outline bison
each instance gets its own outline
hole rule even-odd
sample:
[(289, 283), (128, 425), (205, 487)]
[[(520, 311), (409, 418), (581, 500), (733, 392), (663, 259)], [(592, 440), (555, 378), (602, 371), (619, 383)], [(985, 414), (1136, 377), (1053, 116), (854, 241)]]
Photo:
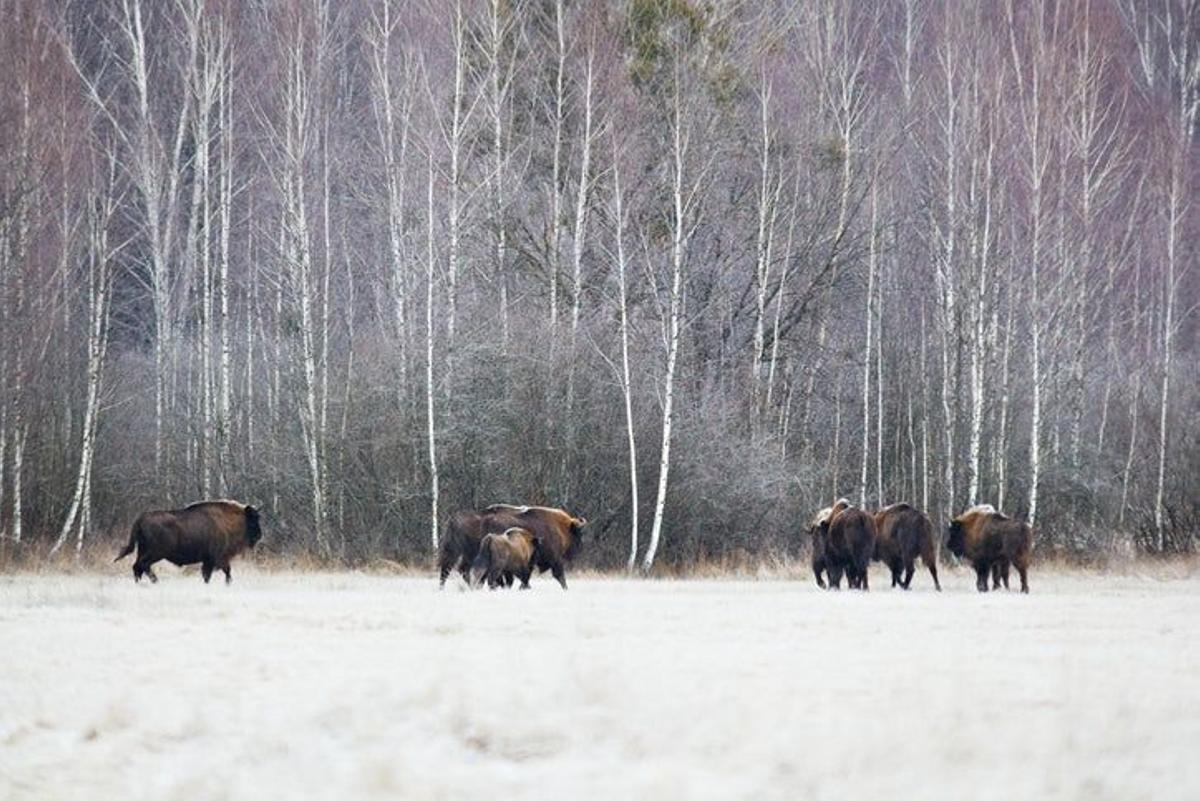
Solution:
[(137, 556), (132, 568), (135, 581), (139, 581), (144, 573), (153, 583), (158, 581), (151, 565), (165, 559), (179, 566), (199, 563), (204, 581), (208, 583), (215, 568), (224, 572), (226, 583), (231, 583), (230, 561), (243, 550), (254, 547), (261, 538), (260, 515), (256, 507), (229, 500), (217, 500), (194, 503), (180, 510), (149, 511), (141, 514), (133, 524), (129, 540), (114, 561), (119, 561), (137, 549)]
[(825, 558), (826, 547), (825, 543), (829, 518), (833, 515), (833, 507), (826, 507), (818, 512), (809, 525), (808, 531), (811, 542), (811, 565), (817, 585), (822, 589), (826, 589), (827, 585), (823, 574), (827, 573)]
[(938, 578), (934, 549), (933, 526), (928, 516), (906, 503), (897, 503), (875, 512), (874, 521), (877, 535), (875, 543), (874, 559), (888, 565), (892, 575), (892, 585), (908, 590), (915, 571), (915, 560), (919, 555), (932, 576), (937, 592), (941, 590)]
[[(828, 516), (823, 519), (818, 515), (814, 540), (814, 559), (818, 553), (830, 587), (840, 589), (841, 575), (846, 574), (849, 588), (869, 590), (868, 572), (869, 564), (873, 554), (876, 535), (873, 517), (854, 507), (845, 499), (839, 499), (829, 510)], [(814, 571), (819, 567), (814, 560)]]
[(1009, 565), (1016, 567), (1021, 580), (1021, 592), (1028, 593), (1027, 572), (1030, 564), (1033, 541), (1032, 528), (1026, 523), (1012, 519), (996, 511), (991, 505), (985, 504), (969, 508), (950, 522), (946, 546), (956, 557), (969, 559), (977, 575), (976, 587), (979, 592), (988, 592), (989, 577), (998, 585), (1003, 578), (1006, 588)]
[(541, 573), (549, 569), (562, 587), (566, 589), (565, 564), (574, 557), (579, 548), (582, 528), (588, 523), (585, 518), (574, 516), (562, 509), (537, 506), (516, 506), (504, 504), (493, 504), (480, 512), (462, 511), (455, 513), (448, 522), (439, 551), (439, 586), (444, 586), (447, 576), (457, 567), (469, 584), (469, 569), (478, 554), (482, 540), (488, 534), (502, 534), (510, 528), (524, 528), (531, 532), (538, 542), (533, 564)]
[(511, 527), (502, 534), (488, 534), (483, 537), (476, 557), (471, 566), (471, 577), (473, 586), (480, 586), (485, 580), (489, 588), (511, 585), (513, 576), (521, 580), (520, 589), (528, 589), (539, 539), (526, 528)]

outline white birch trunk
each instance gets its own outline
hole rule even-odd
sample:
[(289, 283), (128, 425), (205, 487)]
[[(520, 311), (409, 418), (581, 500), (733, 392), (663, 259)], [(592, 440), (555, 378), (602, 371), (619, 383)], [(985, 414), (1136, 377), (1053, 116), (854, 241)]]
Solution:
[[(551, 186), (551, 215), (549, 267), (550, 273), (550, 321), (552, 329), (557, 325), (559, 300), (559, 278), (562, 231), (562, 147), (564, 120), (565, 94), (566, 48), (563, 0), (556, 0), (555, 9), (556, 40), (557, 44), (555, 82)], [(551, 337), (551, 349), (555, 340)]]
[(434, 372), (434, 346), (435, 336), (433, 307), (434, 299), (435, 263), (434, 230), (434, 168), (431, 154), (429, 163), (427, 211), (426, 321), (426, 388), (427, 437), (429, 464), (430, 496), (430, 528), (431, 548), (436, 552), (439, 545), (438, 523), (439, 479), (436, 444), (434, 392), (435, 381)]
[(1154, 519), (1159, 551), (1164, 553), (1167, 547), (1164, 510), (1165, 478), (1168, 460), (1168, 415), (1170, 400), (1170, 382), (1174, 341), (1176, 283), (1176, 249), (1184, 177), (1180, 174), (1185, 168), (1182, 163), (1173, 164), (1167, 201), (1166, 270), (1163, 289), (1164, 307), (1161, 340), (1162, 353), (1161, 388), (1159, 402), (1159, 428)]
[(655, 512), (648, 546), (642, 564), (643, 570), (647, 572), (652, 568), (661, 541), (670, 466), (671, 437), (674, 420), (674, 395), (682, 312), (682, 300), (685, 240), (686, 236), (684, 169), (687, 144), (687, 138), (683, 130), (683, 113), (677, 71), (675, 88), (672, 127), (672, 194), (673, 208), (671, 261), (672, 267), (668, 317), (667, 359), (662, 420), (662, 438)]
[(78, 468), (73, 492), (59, 534), (49, 552), (52, 556), (59, 551), (74, 531), (76, 535), (76, 553), (80, 552), (90, 524), (91, 510), (91, 473), (99, 418), (105, 356), (107, 351), (109, 310), (112, 273), (108, 248), (108, 227), (115, 205), (111, 192), (112, 177), (110, 173), (102, 213), (94, 209), (89, 210), (90, 250), (87, 279), (88, 304), (87, 351), (87, 385)]
[[(871, 380), (874, 308), (873, 304), (877, 263), (875, 232), (872, 226), (868, 244), (868, 279), (865, 306), (865, 324), (866, 334), (863, 359), (862, 432), (861, 466), (859, 490), (860, 504), (863, 508), (867, 507), (868, 466), (870, 461), (871, 401)], [(875, 196), (873, 191), (871, 204), (875, 205)]]
[[(232, 325), (230, 317), (230, 236), (232, 221), (233, 172), (233, 137), (232, 73), (230, 58), (226, 57), (221, 60), (219, 89), (221, 124), (221, 166), (219, 192), (220, 239), (218, 287), (219, 295), (219, 323), (220, 357), (218, 390), (217, 431), (218, 466), (217, 485), (219, 493), (224, 496), (227, 492), (232, 420)], [(247, 317), (252, 317), (247, 303)]]
[(406, 208), (406, 161), (411, 105), (411, 80), (406, 66), (404, 86), (398, 92), (393, 75), (391, 38), (398, 23), (392, 19), (392, 0), (382, 0), (382, 17), (376, 20), (371, 31), (372, 106), (381, 153), (387, 197), (387, 227), (390, 263), (390, 280), (393, 321), (395, 327), (399, 381), (397, 391), (400, 408), (404, 408), (408, 380), (407, 327), (406, 316), (408, 287), (404, 231)]
[(619, 156), (614, 146), (613, 163), (613, 198), (618, 279), (621, 349), (621, 382), (628, 448), (631, 511), (630, 516), (630, 547), (626, 570), (632, 572), (635, 568), (639, 543), (639, 500), (636, 443), (632, 402), (632, 394), (629, 352), (629, 326), (628, 313), (627, 262), (624, 247), (624, 231), (625, 221), (620, 177)]

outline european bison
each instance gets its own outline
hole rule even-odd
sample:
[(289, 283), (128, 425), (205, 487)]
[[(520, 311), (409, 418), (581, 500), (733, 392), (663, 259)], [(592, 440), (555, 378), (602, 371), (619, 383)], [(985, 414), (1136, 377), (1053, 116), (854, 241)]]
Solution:
[(1005, 587), (1009, 565), (1016, 566), (1021, 582), (1021, 592), (1028, 593), (1027, 573), (1031, 558), (1033, 536), (1031, 527), (1026, 523), (1012, 519), (996, 511), (990, 504), (973, 506), (951, 521), (948, 531), (947, 547), (956, 556), (970, 561), (977, 575), (976, 589), (981, 592), (988, 591), (989, 576), (999, 585), (999, 580), (1004, 579)]
[(529, 589), (529, 581), (538, 544), (537, 537), (527, 529), (514, 527), (501, 534), (488, 534), (483, 537), (478, 553), (471, 567), (471, 584), (479, 587), (485, 580), (489, 588), (511, 585), (512, 576), (521, 579), (520, 589)]
[[(830, 508), (828, 518), (816, 521), (816, 534), (814, 538), (814, 559), (819, 549), (822, 557), (822, 566), (828, 578), (830, 588), (839, 589), (842, 575), (846, 575), (849, 588), (869, 590), (868, 569), (873, 554), (876, 534), (873, 517), (854, 507), (845, 499), (840, 499)], [(814, 573), (818, 567), (814, 561)]]
[(541, 573), (550, 570), (563, 588), (567, 588), (565, 577), (565, 563), (574, 557), (580, 544), (581, 530), (587, 523), (585, 518), (577, 518), (562, 509), (536, 506), (515, 506), (504, 504), (493, 504), (480, 512), (464, 511), (455, 513), (448, 522), (439, 552), (439, 585), (443, 587), (450, 572), (457, 568), (469, 584), (469, 569), (478, 554), (482, 538), (488, 534), (502, 534), (510, 528), (523, 528), (528, 530), (539, 540), (533, 564)]
[(818, 512), (809, 525), (808, 531), (811, 542), (811, 566), (818, 586), (822, 589), (826, 589), (827, 585), (823, 574), (827, 573), (825, 558), (826, 545), (825, 545), (828, 523), (833, 511), (833, 507), (826, 507)]
[(164, 559), (181, 566), (200, 562), (203, 579), (208, 583), (215, 568), (224, 571), (226, 583), (231, 582), (230, 562), (233, 557), (256, 544), (261, 539), (260, 516), (255, 507), (229, 500), (196, 502), (180, 510), (149, 511), (141, 514), (133, 524), (129, 540), (114, 561), (119, 561), (137, 549), (137, 556), (132, 568), (135, 581), (139, 581), (144, 573), (153, 582), (158, 582), (151, 565)]
[(936, 590), (940, 592), (934, 549), (933, 526), (929, 518), (923, 513), (906, 503), (897, 503), (880, 510), (874, 515), (876, 534), (874, 558), (888, 566), (892, 575), (892, 585), (908, 590), (915, 571), (915, 559), (919, 555), (933, 578)]

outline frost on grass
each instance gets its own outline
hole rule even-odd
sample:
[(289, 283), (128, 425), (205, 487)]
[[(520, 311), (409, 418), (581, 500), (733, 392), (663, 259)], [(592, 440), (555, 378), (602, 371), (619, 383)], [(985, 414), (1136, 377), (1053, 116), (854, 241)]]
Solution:
[(124, 575), (0, 577), (0, 797), (23, 799), (188, 797), (198, 799), (543, 797), (610, 798), (825, 798), (905, 796), (928, 798), (1194, 798), (1200, 796), (1200, 768), (1191, 751), (1200, 738), (1200, 580), (1034, 573), (1034, 595), (976, 594), (966, 570), (950, 574), (941, 597), (922, 584), (912, 592), (821, 593), (805, 582), (575, 580), (566, 594), (543, 578), (531, 592), (437, 592), (435, 579), (257, 573), (247, 566), (233, 587), (203, 585), (196, 575), (165, 571), (159, 586), (136, 586)]

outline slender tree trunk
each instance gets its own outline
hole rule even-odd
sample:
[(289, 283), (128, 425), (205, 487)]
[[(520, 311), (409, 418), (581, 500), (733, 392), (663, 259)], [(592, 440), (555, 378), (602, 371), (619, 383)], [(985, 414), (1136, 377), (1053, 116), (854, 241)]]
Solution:
[(223, 57), (220, 66), (222, 76), (219, 85), (222, 154), (219, 191), (220, 235), (219, 272), (218, 276), (220, 360), (218, 393), (217, 436), (218, 462), (217, 485), (220, 494), (225, 495), (228, 490), (228, 478), (231, 447), (232, 411), (232, 331), (229, 284), (230, 268), (230, 237), (232, 221), (233, 173), (233, 130), (232, 77), (229, 57)]
[(637, 458), (632, 398), (632, 392), (629, 350), (628, 292), (627, 283), (627, 262), (624, 247), (624, 230), (625, 220), (620, 179), (619, 157), (614, 146), (613, 163), (613, 196), (618, 279), (621, 349), (621, 382), (628, 448), (630, 485), (630, 549), (626, 569), (631, 572), (635, 569), (639, 542), (639, 506)]
[[(565, 35), (564, 0), (555, 0), (555, 24), (557, 48), (556, 55), (552, 164), (550, 195), (551, 209), (549, 253), (550, 291), (550, 321), (552, 329), (557, 325), (559, 300), (559, 278), (562, 231), (562, 143), (565, 118), (565, 80), (567, 48)], [(552, 336), (551, 348), (554, 340)]]
[[(859, 490), (860, 504), (864, 509), (867, 505), (868, 466), (870, 461), (871, 403), (871, 381), (874, 311), (873, 303), (877, 265), (876, 241), (873, 226), (868, 241), (868, 273), (865, 306), (865, 341), (863, 355), (862, 432), (861, 466)], [(875, 197), (873, 192), (872, 200), (873, 208), (875, 204)]]
[(435, 262), (434, 231), (434, 168), (431, 154), (429, 163), (428, 182), (427, 215), (426, 316), (426, 401), (430, 491), (430, 528), (431, 546), (435, 553), (439, 545), (438, 522), (439, 478), (436, 445), (434, 391), (435, 382), (434, 371), (434, 347), (435, 335), (433, 306), (434, 302)]
[(662, 438), (656, 506), (648, 547), (643, 562), (643, 570), (648, 572), (652, 567), (659, 547), (664, 517), (670, 462), (671, 439), (674, 420), (674, 395), (682, 313), (683, 273), (688, 222), (685, 218), (685, 199), (684, 168), (686, 153), (686, 136), (683, 130), (683, 113), (677, 72), (675, 89), (672, 128), (672, 195), (673, 207), (671, 261), (672, 266), (669, 305), (667, 356), (662, 422)]
[(1168, 460), (1168, 414), (1170, 402), (1170, 383), (1174, 342), (1176, 282), (1176, 247), (1180, 214), (1180, 207), (1184, 179), (1181, 173), (1186, 167), (1182, 164), (1173, 164), (1170, 179), (1170, 186), (1167, 199), (1166, 274), (1164, 278), (1163, 297), (1164, 308), (1161, 339), (1162, 354), (1161, 387), (1159, 402), (1159, 432), (1154, 519), (1159, 551), (1164, 553), (1168, 546), (1165, 525), (1164, 505), (1165, 479)]
[(87, 279), (88, 304), (87, 351), (87, 388), (78, 467), (74, 489), (65, 518), (50, 552), (54, 554), (60, 550), (72, 533), (76, 530), (76, 552), (80, 551), (90, 524), (91, 504), (91, 474), (99, 416), (104, 364), (107, 347), (111, 276), (110, 255), (108, 249), (108, 227), (115, 201), (111, 194), (111, 172), (102, 202), (103, 210), (89, 209), (90, 250)]

